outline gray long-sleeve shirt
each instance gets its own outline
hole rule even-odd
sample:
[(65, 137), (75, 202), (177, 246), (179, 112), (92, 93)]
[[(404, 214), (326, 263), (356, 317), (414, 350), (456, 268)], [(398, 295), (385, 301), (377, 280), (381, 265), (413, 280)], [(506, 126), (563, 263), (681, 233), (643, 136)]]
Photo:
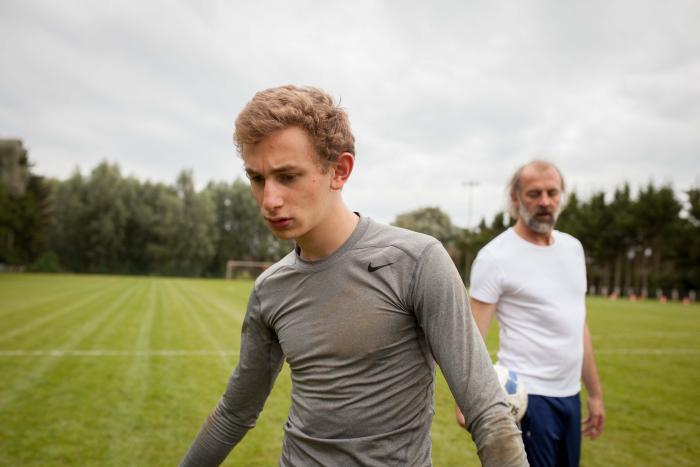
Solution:
[(510, 415), (487, 352), (469, 312), (466, 293), (454, 265), (441, 244), (432, 237), (376, 223), (362, 216), (355, 230), (342, 247), (322, 261), (305, 261), (294, 251), (263, 273), (255, 282), (243, 326), (240, 359), (221, 400), (204, 425), (181, 466), (217, 466), (255, 423), (285, 358), (291, 368), (292, 399), (280, 461), (280, 466), (431, 466), (430, 426), (433, 418), (435, 361), (439, 364), (477, 446), (482, 464), (489, 466), (527, 466), (519, 431)]

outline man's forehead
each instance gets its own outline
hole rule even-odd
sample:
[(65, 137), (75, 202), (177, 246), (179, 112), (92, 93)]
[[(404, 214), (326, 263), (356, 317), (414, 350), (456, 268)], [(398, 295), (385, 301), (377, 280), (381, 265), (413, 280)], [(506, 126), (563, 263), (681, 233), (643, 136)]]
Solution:
[(247, 152), (244, 148), (241, 153), (241, 158), (243, 162), (243, 168), (245, 172), (258, 174), (284, 172), (298, 170), (308, 170), (314, 167), (319, 167), (320, 163), (314, 153), (292, 153), (284, 152), (264, 153), (257, 151)]
[(527, 187), (537, 187), (550, 188), (555, 187), (561, 189), (562, 185), (562, 181), (558, 171), (554, 167), (550, 166), (544, 167), (528, 166), (523, 169), (521, 176), (521, 186), (524, 190)]
[(285, 155), (281, 155), (273, 157), (267, 157), (263, 155), (254, 153), (250, 154), (242, 153), (243, 168), (246, 170), (258, 171), (263, 169), (270, 170), (276, 170), (282, 168), (300, 167), (306, 165), (308, 159), (291, 156), (293, 157), (285, 157)]

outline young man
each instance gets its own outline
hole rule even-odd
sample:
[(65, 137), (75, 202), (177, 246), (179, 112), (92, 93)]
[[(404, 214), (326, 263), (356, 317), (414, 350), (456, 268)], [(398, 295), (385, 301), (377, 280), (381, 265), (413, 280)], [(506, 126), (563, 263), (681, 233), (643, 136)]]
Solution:
[[(485, 337), (495, 314), (500, 326), (500, 344), (498, 358), (504, 365), (518, 374), (529, 393), (527, 410), (521, 423), (527, 457), (532, 466), (579, 466), (581, 433), (594, 439), (602, 432), (605, 415), (602, 390), (594, 358), (591, 337), (585, 318), (586, 273), (584, 252), (580, 242), (571, 236), (553, 229), (560, 210), (564, 187), (560, 171), (552, 164), (537, 160), (518, 169), (512, 178), (509, 187), (511, 216), (517, 220), (515, 225), (494, 239), (479, 252), (472, 266), (470, 300), (472, 311), (481, 335)], [(582, 378), (588, 393), (588, 418), (581, 425), (581, 411), (579, 395)]]
[(240, 360), (219, 403), (205, 423), (183, 461), (181, 466), (217, 466), (255, 423), (285, 358), (290, 365), (292, 381), (292, 402), (286, 423), (280, 466), (431, 466), (430, 426), (432, 421), (435, 361), (441, 366), (452, 392), (464, 412), (484, 466), (527, 466), (519, 432), (510, 416), (487, 353), (469, 312), (465, 291), (453, 263), (439, 242), (428, 236), (378, 224), (349, 210), (340, 194), (354, 167), (354, 141), (345, 112), (320, 90), (287, 86), (261, 91), (243, 110), (236, 121), (235, 140), (263, 218), (276, 237), (295, 240), (296, 249), (263, 273), (255, 282), (242, 330)]

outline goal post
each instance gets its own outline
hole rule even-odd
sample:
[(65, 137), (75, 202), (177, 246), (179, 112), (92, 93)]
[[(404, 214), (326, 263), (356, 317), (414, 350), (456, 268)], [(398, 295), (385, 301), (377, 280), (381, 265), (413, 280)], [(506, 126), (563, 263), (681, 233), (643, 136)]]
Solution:
[(255, 261), (241, 260), (229, 260), (226, 264), (226, 279), (246, 278), (248, 279), (255, 278), (274, 263), (270, 262)]

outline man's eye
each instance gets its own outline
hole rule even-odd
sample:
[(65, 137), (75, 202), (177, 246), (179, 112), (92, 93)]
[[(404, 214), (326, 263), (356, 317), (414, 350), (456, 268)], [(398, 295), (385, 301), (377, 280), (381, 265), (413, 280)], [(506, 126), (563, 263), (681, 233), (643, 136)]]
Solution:
[(248, 177), (251, 183), (256, 184), (260, 184), (264, 182), (264, 178), (262, 176), (256, 175), (248, 175)]
[(298, 174), (281, 174), (279, 177), (280, 182), (285, 183), (290, 183), (296, 180), (298, 176)]

